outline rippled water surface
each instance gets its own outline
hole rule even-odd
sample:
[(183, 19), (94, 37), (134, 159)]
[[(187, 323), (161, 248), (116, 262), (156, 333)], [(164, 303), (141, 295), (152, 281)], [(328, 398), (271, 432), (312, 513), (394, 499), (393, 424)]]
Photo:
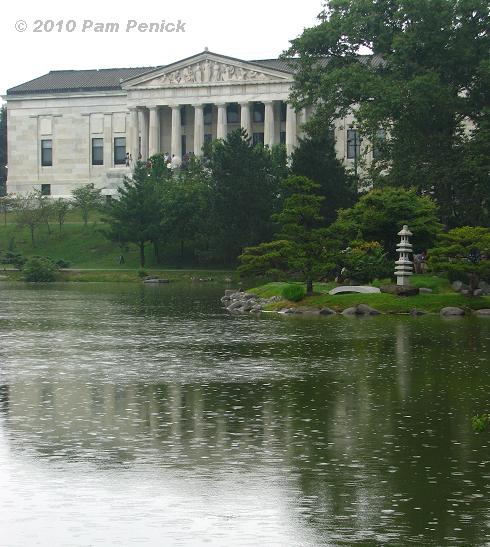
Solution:
[(275, 546), (364, 545), (473, 546), (490, 545), (490, 432), (478, 435), (471, 430), (470, 415), (490, 409), (490, 318), (442, 320), (438, 317), (321, 318), (229, 316), (219, 306), (223, 287), (176, 285), (153, 287), (101, 284), (36, 286), (4, 284), (0, 285), (0, 546), (35, 546), (150, 545), (161, 546)]

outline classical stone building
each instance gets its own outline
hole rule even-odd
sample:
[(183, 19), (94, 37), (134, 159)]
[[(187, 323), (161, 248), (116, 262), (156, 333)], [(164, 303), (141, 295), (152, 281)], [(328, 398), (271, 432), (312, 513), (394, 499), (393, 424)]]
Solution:
[[(226, 137), (227, 133), (242, 126), (254, 141), (270, 145), (284, 143), (289, 154), (295, 148), (308, 112), (304, 110), (296, 113), (287, 101), (293, 79), (293, 70), (281, 59), (245, 61), (205, 51), (196, 55), (161, 67), (54, 71), (8, 90), (6, 95), (8, 118), (8, 191), (12, 193), (26, 192), (35, 188), (53, 196), (69, 196), (72, 189), (82, 184), (92, 183), (108, 195), (114, 194), (124, 175), (128, 174), (126, 155), (130, 154), (133, 162), (162, 151), (181, 159), (185, 153), (200, 155), (204, 141)], [(343, 119), (336, 126), (337, 153), (351, 162), (358, 152), (355, 130)]]

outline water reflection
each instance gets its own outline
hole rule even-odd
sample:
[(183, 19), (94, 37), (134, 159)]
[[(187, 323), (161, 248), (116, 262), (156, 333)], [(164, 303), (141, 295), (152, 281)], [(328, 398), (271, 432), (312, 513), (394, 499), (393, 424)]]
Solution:
[[(0, 516), (11, 531), (7, 545), (29, 545), (16, 532), (47, 545), (55, 528), (60, 545), (107, 544), (107, 538), (132, 538), (138, 544), (164, 545), (380, 545), (483, 545), (489, 541), (487, 492), (490, 484), (487, 437), (472, 434), (467, 417), (488, 405), (489, 320), (441, 321), (436, 317), (408, 318), (380, 317), (362, 321), (334, 318), (229, 317), (216, 305), (221, 288), (60, 287), (31, 290), (10, 287), (2, 292), (3, 315), (0, 346), (5, 357), (0, 366)], [(62, 515), (68, 525), (53, 526), (52, 513)]]

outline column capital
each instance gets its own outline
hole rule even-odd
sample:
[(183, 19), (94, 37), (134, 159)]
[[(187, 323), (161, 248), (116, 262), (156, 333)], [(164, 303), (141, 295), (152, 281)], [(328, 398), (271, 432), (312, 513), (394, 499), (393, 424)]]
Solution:
[(218, 107), (226, 107), (228, 103), (224, 102), (221, 102), (217, 103), (213, 103)]
[(151, 111), (155, 111), (159, 109), (161, 107), (158, 105), (153, 105), (146, 107)]
[(167, 105), (173, 110), (180, 110), (180, 109), (182, 105), (178, 104), (174, 104), (172, 105)]
[(274, 101), (272, 99), (268, 99), (266, 100), (262, 100), (261, 102), (265, 105), (272, 105)]
[(196, 109), (197, 108), (204, 108), (204, 103), (192, 103), (191, 106)]

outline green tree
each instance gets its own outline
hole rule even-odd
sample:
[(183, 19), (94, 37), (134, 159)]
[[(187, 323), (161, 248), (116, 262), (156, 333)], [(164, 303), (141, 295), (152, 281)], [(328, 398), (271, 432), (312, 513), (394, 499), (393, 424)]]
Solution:
[(432, 246), (441, 227), (438, 221), (438, 211), (436, 206), (430, 198), (417, 195), (416, 190), (406, 190), (399, 188), (386, 187), (382, 189), (375, 189), (362, 196), (354, 206), (348, 209), (340, 210), (337, 219), (329, 228), (330, 237), (339, 240), (339, 247), (343, 248), (358, 241), (376, 241), (380, 243), (388, 255), (394, 257), (396, 253), (396, 245), (399, 240), (397, 233), (405, 223), (414, 234), (413, 241), (415, 249), (425, 250)]
[(237, 270), (239, 274), (246, 277), (261, 276), (266, 276), (274, 280), (284, 279), (290, 268), (289, 263), (289, 258), (294, 251), (293, 244), (287, 240), (274, 240), (274, 241), (261, 244), (257, 246), (247, 247), (239, 258), (240, 264)]
[(80, 210), (85, 226), (87, 226), (90, 213), (101, 207), (102, 201), (101, 190), (94, 188), (93, 184), (87, 184), (73, 190), (72, 189), (73, 205)]
[(32, 246), (35, 247), (35, 231), (44, 221), (44, 213), (40, 206), (40, 191), (34, 191), (24, 194), (17, 195), (14, 201), (13, 207), (16, 217), (16, 223), (19, 228), (28, 228), (30, 233)]
[(178, 240), (180, 248), (180, 260), (184, 260), (184, 249), (186, 242), (195, 241), (207, 236), (209, 231), (210, 199), (210, 191), (211, 183), (209, 173), (203, 169), (199, 160), (192, 160), (186, 170), (171, 178), (167, 181), (163, 188), (162, 214), (163, 218), (162, 224), (165, 235), (168, 240)]
[(325, 236), (324, 220), (321, 214), (321, 205), (325, 197), (317, 195), (318, 185), (305, 177), (291, 176), (283, 183), (288, 196), (284, 201), (282, 210), (274, 216), (280, 227), (276, 240), (270, 243), (265, 243), (256, 247), (247, 248), (240, 258), (242, 263), (241, 272), (246, 273), (265, 274), (270, 273), (277, 276), (279, 269), (284, 269), (290, 274), (301, 274), (306, 284), (306, 293), (310, 296), (313, 292), (313, 281), (326, 273), (331, 266), (327, 262), (327, 249), (328, 243)]
[(208, 164), (211, 173), (213, 204), (213, 222), (217, 241), (222, 253), (225, 263), (232, 263), (245, 247), (270, 239), (274, 226), (271, 220), (278, 194), (279, 178), (271, 157), (271, 151), (261, 146), (251, 147), (244, 131), (236, 130), (228, 135), (227, 140), (215, 142), (209, 155)]
[[(462, 172), (458, 167), (466, 162), (465, 125), (473, 126), (472, 138), (478, 139), (489, 104), (490, 75), (488, 52), (490, 48), (490, 16), (487, 0), (404, 0), (374, 2), (370, 0), (330, 0), (321, 14), (319, 25), (306, 30), (294, 40), (286, 56), (293, 57), (297, 70), (292, 97), (297, 108), (312, 103), (318, 107), (310, 125), (326, 128), (335, 120), (355, 111), (357, 124), (362, 134), (373, 142), (383, 129), (387, 137), (368, 174), (369, 182), (416, 188), (420, 192), (430, 193), (438, 203), (443, 221), (454, 224), (467, 216), (467, 206), (474, 210), (475, 206), (468, 198), (468, 191), (471, 187), (471, 166)], [(489, 174), (487, 155), (485, 162), (484, 178), (488, 188)], [(359, 55), (368, 48), (373, 55)], [(465, 173), (466, 181), (461, 181), (457, 175)]]
[(63, 225), (66, 219), (66, 217), (69, 212), (71, 208), (70, 202), (62, 198), (58, 198), (52, 202), (52, 211), (53, 215), (56, 219), (58, 224), (60, 233), (61, 233)]
[[(112, 200), (107, 209), (107, 220), (109, 228), (105, 236), (119, 244), (130, 243), (135, 243), (139, 247), (140, 265), (143, 269), (146, 261), (145, 248), (148, 243), (153, 243), (156, 247), (162, 234), (162, 227), (163, 215), (162, 206), (164, 185), (162, 180), (156, 177), (157, 171), (152, 172), (145, 164), (138, 162), (131, 178), (125, 178), (122, 187), (118, 189), (118, 199)], [(162, 172), (158, 174), (163, 177), (167, 175)]]
[(11, 194), (7, 194), (3, 196), (0, 196), (0, 212), (3, 214), (4, 218), (4, 225), (8, 224), (7, 223), (7, 217), (8, 213), (12, 210), (14, 203), (14, 196)]
[(348, 175), (344, 167), (336, 156), (332, 131), (318, 131), (300, 141), (298, 146), (293, 153), (291, 170), (292, 174), (308, 177), (319, 185), (318, 193), (326, 198), (322, 204), (321, 213), (328, 225), (335, 220), (337, 210), (348, 207), (354, 203), (356, 196), (356, 192), (353, 177)]
[(482, 275), (490, 276), (490, 229), (485, 227), (466, 227), (453, 228), (447, 233), (440, 234), (437, 246), (429, 251), (429, 262), (431, 269), (440, 272), (454, 272), (468, 277), (471, 295), (478, 285)]
[(33, 257), (26, 262), (23, 268), (23, 280), (30, 282), (51, 282), (56, 280), (56, 275), (58, 268), (52, 260), (44, 257)]

